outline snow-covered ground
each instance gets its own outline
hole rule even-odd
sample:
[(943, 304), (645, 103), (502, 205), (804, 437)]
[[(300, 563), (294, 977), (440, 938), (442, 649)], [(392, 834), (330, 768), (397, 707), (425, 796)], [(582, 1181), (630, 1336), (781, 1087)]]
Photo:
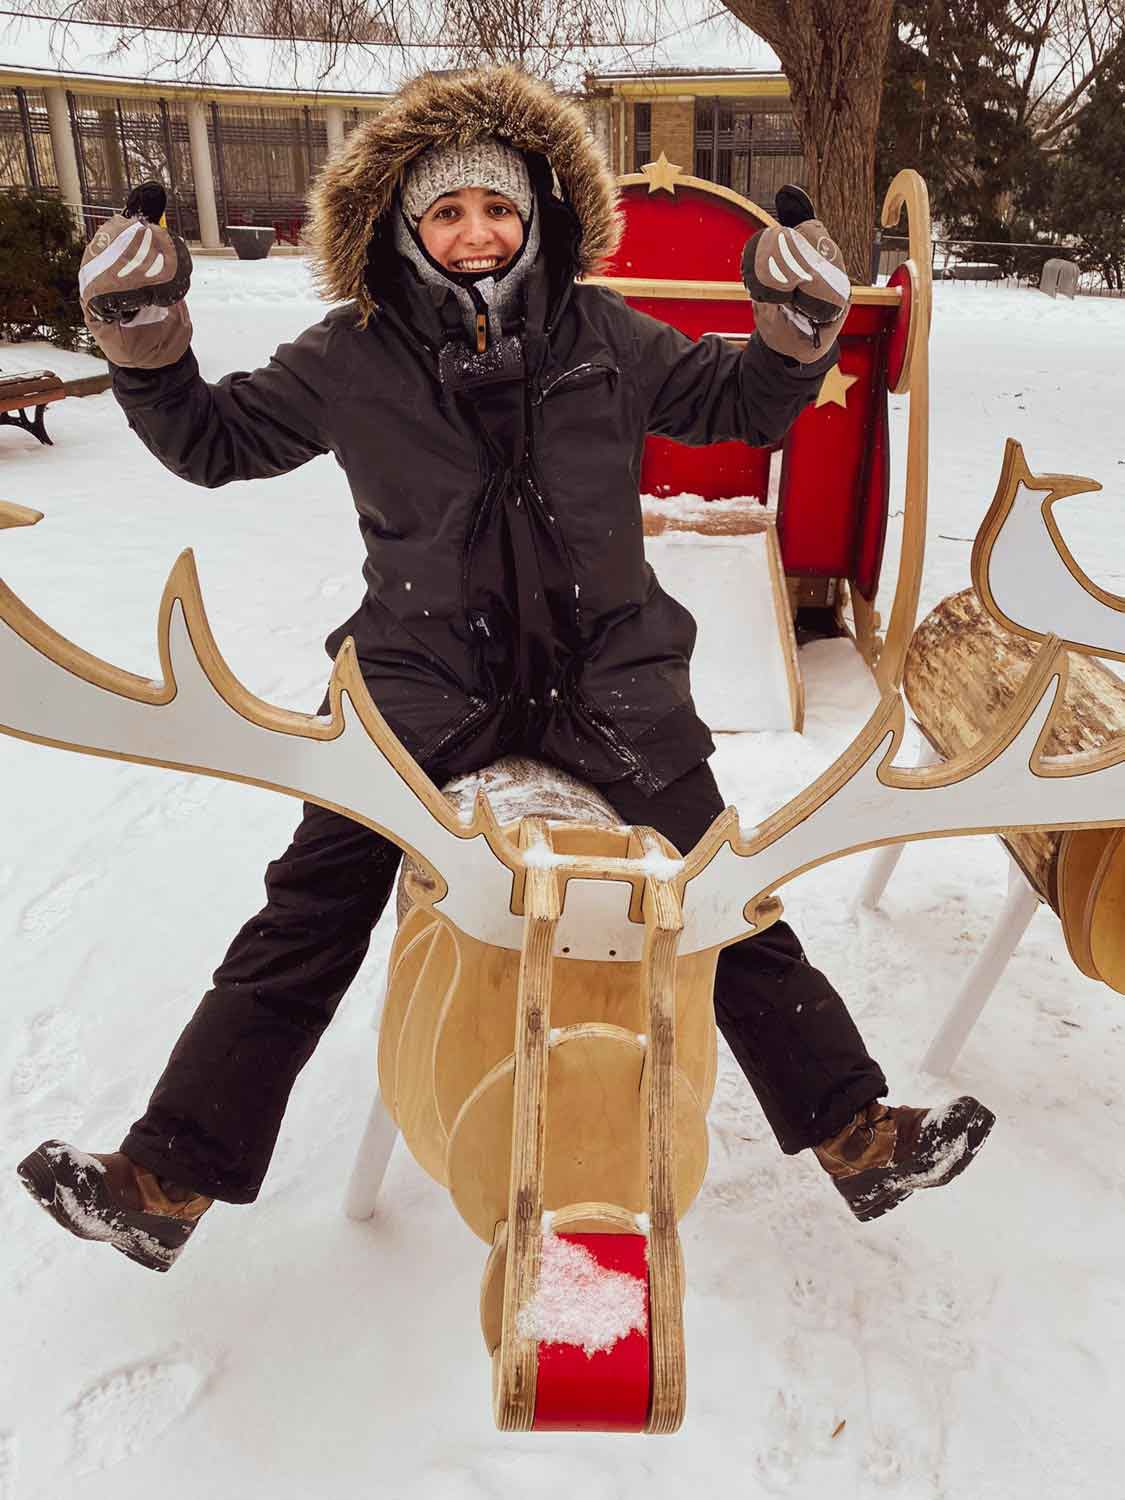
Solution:
[[(879, 914), (852, 910), (865, 856), (824, 868), (787, 888), (787, 914), (851, 1005), (900, 1102), (932, 1103), (972, 1090), (995, 1109), (999, 1123), (978, 1164), (953, 1188), (920, 1195), (877, 1224), (857, 1226), (811, 1157), (782, 1158), (745, 1083), (725, 1052), (711, 1119), (713, 1160), (701, 1197), (681, 1225), (687, 1266), (688, 1420), (672, 1439), (496, 1434), (476, 1304), (485, 1250), (401, 1146), (391, 1162), (381, 1213), (361, 1226), (341, 1215), (342, 1190), (373, 1086), (376, 1011), (390, 932), (380, 927), (364, 970), (297, 1087), (268, 1184), (255, 1208), (215, 1208), (171, 1276), (161, 1278), (62, 1233), (26, 1199), (11, 1168), (32, 1145), (55, 1134), (96, 1150), (116, 1147), (233, 932), (260, 903), (263, 864), (286, 844), (297, 809), (265, 791), (2, 741), (0, 747), (0, 936), (5, 962), (0, 1050), (0, 1500), (348, 1499), (369, 1495), (450, 1500), (535, 1496), (609, 1500), (719, 1493), (741, 1497), (1103, 1497), (1122, 1493), (1119, 1385), (1125, 1365), (1125, 1040), (1121, 997), (1077, 975), (1051, 912), (1040, 911), (949, 1081), (918, 1075), (918, 1060), (1004, 899), (1004, 856), (992, 839), (928, 843), (908, 850)], [(360, 546), (343, 476), (328, 458), (275, 481), (206, 493), (180, 484), (147, 456), (108, 395), (53, 408), (54, 449), (7, 429), (0, 433), (3, 497), (47, 512), (39, 527), (3, 533), (1, 573), (34, 610), (83, 647), (141, 674), (157, 672), (154, 625), (162, 579), (180, 548), (194, 546), (214, 632), (239, 678), (268, 701), (312, 711), (326, 675), (321, 638), (358, 603)], [(1078, 561), (1106, 587), (1125, 592), (1125, 429), (1119, 407), (1125, 302), (1052, 302), (1035, 293), (943, 285), (937, 292), (933, 340), (931, 522), (922, 611), (968, 582), (969, 543), (993, 491), (1005, 436), (1021, 437), (1033, 469), (1091, 474), (1105, 493), (1069, 502), (1061, 519)], [(725, 736), (714, 762), (725, 791), (752, 823), (823, 768), (865, 716), (872, 690), (850, 647), (835, 642), (803, 652), (810, 712), (806, 735)], [(191, 301), (205, 374), (253, 364), (319, 314), (299, 260), (200, 263)], [(4, 369), (87, 366), (84, 358), (29, 346), (0, 349)]]

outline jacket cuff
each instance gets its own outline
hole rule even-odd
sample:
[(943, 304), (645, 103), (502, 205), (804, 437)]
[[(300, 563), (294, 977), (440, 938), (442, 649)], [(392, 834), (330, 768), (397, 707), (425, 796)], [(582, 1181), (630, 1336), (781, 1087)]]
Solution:
[(762, 339), (756, 330), (752, 336), (751, 342), (756, 340), (760, 348), (764, 353), (786, 377), (802, 386), (815, 382), (819, 382), (824, 376), (839, 360), (840, 352), (838, 340), (834, 340), (823, 356), (814, 362), (803, 363), (792, 357), (780, 354)]
[(173, 364), (152, 369), (119, 366), (109, 362), (113, 383), (112, 387), (115, 398), (124, 410), (152, 404), (173, 395), (199, 378), (199, 368), (191, 347)]

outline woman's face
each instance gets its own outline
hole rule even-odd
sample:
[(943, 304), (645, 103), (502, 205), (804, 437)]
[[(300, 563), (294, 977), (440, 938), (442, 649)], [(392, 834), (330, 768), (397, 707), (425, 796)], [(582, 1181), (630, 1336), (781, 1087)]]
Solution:
[(438, 198), (426, 211), (419, 222), (419, 236), (428, 254), (446, 270), (466, 274), (488, 274), (499, 270), (511, 261), (524, 243), (524, 227), (516, 208), (510, 199), (487, 188), (467, 187)]

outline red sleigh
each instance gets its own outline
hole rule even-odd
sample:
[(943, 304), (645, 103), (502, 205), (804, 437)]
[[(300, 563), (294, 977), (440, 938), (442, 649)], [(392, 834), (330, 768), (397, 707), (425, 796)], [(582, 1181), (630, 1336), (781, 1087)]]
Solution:
[[(697, 449), (654, 436), (646, 441), (641, 492), (651, 497), (696, 496), (708, 504), (676, 505), (667, 520), (659, 503), (646, 503), (646, 533), (658, 533), (670, 526), (708, 535), (775, 528), (791, 604), (829, 605), (841, 623), (849, 623), (858, 647), (884, 685), (898, 686), (916, 611), (924, 545), (927, 461), (928, 339), (931, 305), (928, 196), (921, 177), (905, 170), (891, 183), (882, 220), (892, 226), (906, 208), (911, 255), (884, 287), (858, 287), (840, 340), (841, 362), (827, 377), (817, 403), (801, 415), (777, 451), (730, 441)], [(697, 338), (708, 334), (744, 339), (754, 328), (753, 311), (738, 270), (746, 237), (774, 221), (766, 211), (729, 189), (688, 175), (664, 157), (619, 180), (627, 228), (609, 275), (601, 279), (635, 307)], [(875, 606), (888, 522), (890, 486), (888, 394), (910, 393), (903, 535), (897, 588), (885, 640), (881, 639)], [(753, 497), (757, 505), (730, 506), (733, 497)]]

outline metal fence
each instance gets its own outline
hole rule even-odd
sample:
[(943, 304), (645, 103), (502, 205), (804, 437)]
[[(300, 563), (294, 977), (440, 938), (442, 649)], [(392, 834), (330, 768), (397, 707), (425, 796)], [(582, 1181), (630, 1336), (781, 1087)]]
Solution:
[[(1045, 263), (1054, 257), (1073, 261), (1077, 253), (1074, 246), (1028, 242), (987, 242), (938, 237), (932, 241), (931, 266), (934, 281), (954, 281), (973, 285), (1012, 288), (1039, 285)], [(884, 235), (877, 231), (873, 241), (872, 258), (873, 280), (884, 281), (908, 258), (908, 242), (904, 237)], [(1089, 271), (1078, 274), (1078, 295), (1125, 299), (1125, 288), (1109, 284), (1101, 273)]]
[(784, 183), (800, 179), (804, 170), (804, 158), (791, 112), (770, 107), (762, 101), (754, 100), (699, 98), (694, 104), (694, 175), (729, 187), (761, 205), (772, 205), (777, 189)]
[(0, 187), (27, 187), (37, 191), (58, 189), (46, 102), (41, 91), (21, 88), (0, 89)]
[[(167, 98), (99, 95), (66, 92), (87, 233), (92, 234), (97, 224), (124, 205), (131, 188), (147, 178), (157, 178), (168, 187), (168, 225), (188, 239), (198, 239), (200, 230), (186, 108), (175, 96)], [(207, 106), (208, 143), (222, 237), (228, 224), (274, 225), (279, 237), (295, 240), (305, 213), (306, 189), (327, 156), (327, 127), (323, 109), (315, 107), (261, 107), (213, 103)], [(0, 88), (0, 187), (22, 187), (57, 195), (58, 183), (46, 104), (41, 90)], [(343, 115), (346, 135), (363, 119), (359, 108), (351, 108)]]
[(186, 238), (198, 238), (199, 227), (185, 110), (175, 100), (84, 95), (70, 92), (67, 97), (78, 166), (79, 179), (89, 234), (104, 215), (122, 207), (132, 187), (148, 178), (158, 178), (168, 187), (168, 225)]
[(323, 117), (307, 106), (300, 109), (210, 105), (209, 137), (220, 224), (299, 224), (304, 217), (307, 188), (327, 156), (327, 129)]

